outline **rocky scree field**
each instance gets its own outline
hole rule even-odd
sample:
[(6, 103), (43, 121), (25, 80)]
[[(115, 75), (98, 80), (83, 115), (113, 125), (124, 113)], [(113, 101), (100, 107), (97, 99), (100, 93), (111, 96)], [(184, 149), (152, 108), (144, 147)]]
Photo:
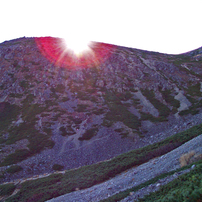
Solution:
[(107, 160), (124, 153), (151, 144), (161, 141), (170, 136), (202, 122), (200, 118), (202, 103), (201, 97), (202, 91), (202, 48), (180, 55), (170, 55), (116, 46), (110, 51), (110, 56), (105, 58), (102, 63), (93, 65), (88, 68), (77, 67), (73, 68), (64, 68), (50, 62), (40, 51), (34, 38), (21, 38), (0, 43), (0, 175), (0, 182), (4, 182), (46, 173), (51, 173), (57, 170), (66, 170)]

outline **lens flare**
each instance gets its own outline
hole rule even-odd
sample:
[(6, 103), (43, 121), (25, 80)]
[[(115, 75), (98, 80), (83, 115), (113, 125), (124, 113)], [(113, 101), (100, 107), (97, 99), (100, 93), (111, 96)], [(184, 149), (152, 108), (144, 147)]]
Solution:
[(85, 39), (76, 38), (78, 39), (73, 39), (69, 40), (68, 38), (64, 38), (63, 41), (64, 49), (65, 47), (66, 51), (73, 51), (74, 53), (77, 57), (81, 57), (82, 55), (83, 54), (84, 54), (88, 52), (89, 54), (92, 51), (90, 47), (90, 41), (84, 40)]
[(39, 49), (44, 56), (52, 63), (53, 63), (58, 66), (72, 69), (94, 67), (92, 66), (98, 65), (106, 60), (111, 54), (114, 50), (116, 46), (108, 44), (101, 43), (95, 42), (91, 42), (83, 40), (78, 39), (78, 40), (56, 38), (50, 37), (38, 37), (40, 38), (35, 38), (36, 43)]

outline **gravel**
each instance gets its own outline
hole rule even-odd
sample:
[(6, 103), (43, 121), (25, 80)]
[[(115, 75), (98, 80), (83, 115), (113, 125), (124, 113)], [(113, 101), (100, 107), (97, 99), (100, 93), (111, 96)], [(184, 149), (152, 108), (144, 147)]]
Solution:
[[(61, 135), (56, 131), (52, 137), (56, 144), (52, 149), (47, 149), (23, 161), (18, 163), (19, 166), (23, 167), (23, 171), (21, 171), (12, 175), (4, 173), (6, 178), (0, 179), (0, 183), (6, 182), (10, 182), (21, 179), (30, 178), (33, 176), (46, 174), (47, 173), (52, 173), (55, 171), (51, 168), (55, 164), (59, 164), (64, 166), (64, 170), (74, 169), (79, 167), (96, 163), (101, 161), (108, 160), (123, 153), (136, 149), (161, 141), (166, 138), (179, 132), (186, 130), (191, 127), (202, 123), (202, 113), (193, 116), (189, 116), (181, 118), (177, 118), (171, 117), (168, 122), (158, 123), (157, 125), (153, 124), (145, 129), (148, 130), (144, 137), (137, 137), (133, 140), (130, 138), (121, 138), (121, 136), (115, 133), (112, 128), (107, 128), (103, 127), (99, 132), (97, 136), (88, 141), (81, 141), (78, 149), (72, 140), (67, 141), (67, 139)], [(3, 172), (8, 168), (6, 166), (0, 168), (0, 171)], [(53, 126), (59, 130), (60, 125)], [(63, 147), (63, 152), (60, 151)]]
[[(152, 159), (148, 162), (141, 165), (133, 168), (103, 183), (94, 186), (87, 189), (77, 191), (49, 200), (49, 202), (61, 202), (65, 201), (78, 202), (94, 202), (99, 201), (115, 194), (143, 183), (161, 174), (169, 172), (180, 168), (179, 159), (181, 155), (188, 152), (193, 150), (197, 153), (202, 153), (202, 134), (179, 147), (168, 153), (160, 157)], [(157, 186), (158, 188), (161, 184), (160, 181), (148, 188), (143, 189), (145, 194), (149, 193), (144, 190), (151, 190), (152, 186)], [(179, 174), (181, 173), (177, 173), (173, 176), (173, 180)], [(164, 180), (165, 183), (169, 181), (166, 177)], [(129, 197), (136, 197), (135, 193)], [(128, 201), (133, 200), (130, 198), (124, 200)], [(141, 193), (136, 194), (141, 196)], [(172, 180), (172, 177), (169, 179)]]

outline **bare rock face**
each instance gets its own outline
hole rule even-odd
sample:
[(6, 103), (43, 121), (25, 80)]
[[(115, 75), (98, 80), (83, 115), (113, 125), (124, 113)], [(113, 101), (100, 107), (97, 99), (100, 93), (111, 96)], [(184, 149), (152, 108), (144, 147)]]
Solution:
[[(1, 172), (6, 171), (6, 167), (15, 164), (20, 165), (25, 170), (20, 172), (15, 177), (37, 174), (44, 172), (52, 172), (52, 165), (56, 163), (63, 165), (65, 169), (73, 168), (94, 163), (103, 160), (109, 159), (117, 155), (159, 140), (173, 134), (166, 131), (169, 127), (181, 130), (179, 126), (194, 117), (200, 115), (202, 106), (201, 97), (202, 69), (201, 48), (182, 55), (169, 55), (116, 46), (110, 49), (102, 50), (103, 60), (84, 68), (78, 66), (73, 68), (60, 67), (57, 62), (53, 63), (39, 49), (34, 38), (21, 38), (0, 44), (0, 146), (4, 154), (0, 161)], [(198, 123), (202, 120), (198, 118), (192, 125)], [(5, 174), (5, 178), (0, 180), (5, 180), (11, 176)], [(33, 169), (27, 169), (33, 163)], [(22, 140), (22, 148), (18, 147)], [(8, 150), (9, 147), (17, 148)], [(108, 51), (108, 55), (103, 54)], [(16, 158), (11, 159), (11, 155)]]

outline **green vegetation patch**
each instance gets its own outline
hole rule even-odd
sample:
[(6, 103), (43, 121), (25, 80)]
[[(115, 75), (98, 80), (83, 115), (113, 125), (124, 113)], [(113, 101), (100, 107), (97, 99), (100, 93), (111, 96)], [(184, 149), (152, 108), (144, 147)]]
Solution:
[(13, 166), (12, 166), (7, 169), (6, 168), (6, 172), (13, 174), (18, 172), (24, 169), (20, 166), (16, 165), (15, 165)]
[(187, 109), (180, 112), (179, 113), (180, 116), (188, 115), (189, 114), (194, 115), (199, 113), (199, 110), (202, 106), (202, 100), (201, 100), (198, 102), (193, 104)]
[(118, 135), (121, 135), (121, 138), (125, 138), (128, 137), (129, 133), (130, 132), (123, 132)]
[(21, 150), (16, 150), (15, 153), (9, 154), (9, 155), (5, 157), (4, 161), (0, 164), (0, 166), (5, 166), (18, 163), (19, 162), (29, 157), (30, 155), (31, 157), (31, 154), (29, 150), (25, 149), (19, 149)]
[(189, 95), (201, 97), (202, 95), (201, 90), (200, 92), (201, 86), (201, 84), (199, 83), (196, 84), (188, 87), (187, 92)]
[[(107, 91), (105, 96), (105, 100), (109, 108), (109, 111), (106, 113), (105, 118), (104, 124), (106, 127), (108, 123), (112, 123), (119, 121), (123, 122), (124, 124), (130, 128), (134, 129), (138, 131), (140, 126), (141, 126), (141, 123), (137, 116), (136, 116), (129, 111), (121, 102), (120, 100), (114, 93)], [(108, 124), (110, 125), (112, 124)]]
[(77, 112), (86, 112), (88, 107), (88, 105), (80, 104), (76, 106), (78, 107), (75, 109)]
[(99, 109), (96, 108), (94, 109), (93, 109), (92, 113), (98, 115), (104, 114), (105, 113), (105, 109), (101, 108), (97, 108)]
[(128, 92), (118, 93), (116, 93), (116, 96), (122, 101), (127, 101), (133, 97), (133, 96), (130, 91), (126, 91)]
[(20, 94), (10, 93), (10, 97), (17, 98), (22, 98), (23, 96), (23, 94)]
[(78, 98), (81, 100), (89, 100), (90, 98), (89, 94), (83, 91), (77, 91), (77, 95), (76, 93), (77, 97)]
[(9, 198), (7, 201), (19, 201), (17, 202), (32, 201), (43, 202), (47, 200), (48, 199), (53, 198), (59, 196), (61, 192), (58, 188), (62, 182), (63, 175), (61, 174), (52, 174), (51, 176), (38, 179), (37, 180), (27, 181), (21, 184), (22, 185), (19, 192), (15, 195)]
[(16, 201), (20, 202), (24, 201), (28, 201), (28, 199), (34, 199), (32, 200), (40, 202), (74, 191), (78, 188), (81, 189), (87, 188), (99, 183), (103, 182), (109, 179), (126, 170), (144, 163), (153, 158), (164, 154), (176, 148), (182, 144), (201, 134), (202, 134), (202, 124), (195, 126), (188, 130), (174, 135), (162, 141), (145, 147), (122, 154), (108, 161), (102, 162), (95, 164), (81, 167), (77, 169), (66, 171), (65, 175), (59, 174), (54, 174), (48, 177), (22, 183), (20, 191), (14, 196), (10, 197), (9, 201)]
[(20, 86), (24, 88), (28, 88), (29, 86), (29, 82), (25, 80), (24, 80), (20, 82)]
[(179, 69), (180, 70), (186, 72), (188, 74), (190, 74), (199, 78), (202, 78), (202, 76), (199, 74), (198, 74), (192, 70), (190, 69), (188, 69), (184, 67), (182, 67), (182, 64), (190, 65), (194, 65), (199, 64), (199, 61), (194, 61), (191, 56), (180, 54), (182, 55), (179, 55), (175, 56), (172, 60), (173, 64), (177, 66)]
[(16, 187), (13, 183), (9, 183), (9, 184), (0, 185), (0, 196), (8, 196), (12, 194)]
[(5, 128), (5, 125), (7, 128), (12, 121), (12, 120), (17, 117), (17, 113), (22, 114), (22, 118), (24, 122), (22, 123), (18, 126), (13, 126), (8, 129), (9, 137), (6, 139), (1, 138), (0, 141), (6, 144), (13, 144), (17, 141), (24, 139), (27, 139), (30, 143), (27, 145), (29, 149), (25, 149), (17, 150), (13, 153), (5, 157), (3, 161), (0, 165), (1, 166), (14, 164), (23, 160), (37, 153), (39, 153), (46, 148), (51, 148), (54, 146), (54, 142), (50, 138), (50, 134), (49, 133), (45, 134), (40, 133), (35, 127), (36, 122), (38, 119), (36, 116), (46, 110), (46, 108), (41, 106), (37, 104), (32, 104), (32, 100), (33, 101), (35, 97), (31, 94), (30, 94), (22, 101), (23, 105), (22, 110), (18, 107), (11, 105), (8, 103), (4, 103), (3, 108), (2, 106), (3, 111), (0, 115), (0, 122), (1, 128)]
[(129, 132), (125, 131), (124, 128), (117, 128), (119, 129), (115, 129), (114, 131), (119, 133), (120, 136), (121, 134), (121, 138), (126, 138), (129, 134)]
[(67, 117), (76, 124), (81, 124), (82, 123), (82, 119), (72, 117), (72, 116)]
[[(129, 196), (131, 192), (135, 192), (145, 187), (155, 183), (160, 179), (164, 178), (168, 176), (172, 175), (177, 172), (190, 168), (192, 165), (192, 164), (190, 165), (189, 165), (167, 173), (164, 173), (150, 180), (137, 186), (131, 188), (121, 192), (101, 201), (102, 202), (110, 202), (119, 201)], [(166, 195), (165, 190), (164, 192), (158, 191), (146, 196), (142, 199), (137, 200), (140, 201), (149, 201), (153, 202), (154, 201), (158, 201), (159, 198), (161, 195), (161, 200), (159, 200), (160, 201), (166, 201), (164, 202), (171, 201), (186, 201), (186, 199), (180, 200), (180, 198), (176, 200), (173, 198), (172, 200), (168, 200), (170, 199), (166, 197), (165, 200), (163, 200), (164, 195)], [(181, 176), (177, 179), (171, 182), (167, 185), (163, 186), (160, 190), (165, 189), (166, 191), (166, 188), (168, 193), (169, 191), (169, 190), (172, 186), (174, 181), (174, 185), (179, 184), (177, 185), (181, 186), (181, 178), (185, 179), (186, 175), (189, 175), (191, 172), (188, 174), (185, 174)], [(202, 169), (202, 161), (199, 161), (193, 164), (198, 165), (196, 170), (195, 168), (192, 172), (196, 172), (200, 169)], [(178, 190), (176, 186), (171, 190)], [(195, 200), (192, 198), (190, 202)], [(189, 181), (190, 180), (186, 181), (189, 182)], [(176, 183), (175, 181), (177, 181), (177, 183)], [(178, 180), (179, 178), (180, 180)], [(185, 188), (184, 186), (183, 188)], [(181, 192), (182, 194), (182, 191)]]
[(155, 93), (153, 91), (146, 89), (142, 90), (144, 89), (141, 89), (142, 94), (149, 100), (156, 109), (158, 109), (159, 113), (159, 116), (165, 119), (166, 122), (167, 119), (166, 118), (168, 117), (170, 113), (170, 109), (165, 105), (155, 98)]
[(140, 99), (136, 99), (138, 98), (134, 99), (136, 98), (132, 98), (133, 105), (135, 106), (140, 104)]
[(59, 130), (60, 130), (62, 136), (72, 135), (76, 133), (75, 132), (71, 127), (72, 126), (68, 126), (67, 130), (66, 127), (62, 126), (61, 126)]
[(144, 120), (142, 121), (148, 120), (154, 123), (159, 122), (164, 122), (166, 119), (165, 118), (160, 116), (161, 117), (155, 117), (152, 115), (148, 113), (142, 112), (140, 112), (141, 116), (141, 120)]
[(63, 97), (61, 101), (64, 102), (66, 102), (70, 100), (68, 97)]
[(64, 169), (64, 166), (63, 166), (59, 164), (54, 164), (52, 167), (52, 169), (56, 171), (60, 171)]
[(5, 86), (6, 85), (2, 84), (0, 86), (0, 90), (3, 90)]
[(20, 107), (16, 106), (18, 105), (11, 104), (7, 102), (1, 102), (0, 105), (0, 133), (4, 130), (8, 128), (8, 127), (12, 122), (12, 121), (16, 119), (19, 114), (20, 110)]
[(36, 134), (32, 136), (28, 139), (30, 143), (28, 146), (29, 150), (30, 150), (32, 155), (39, 153), (45, 149), (45, 148), (49, 149), (53, 148), (53, 147), (55, 143), (55, 142), (49, 139), (51, 138), (47, 135), (42, 134), (38, 133), (36, 133)]
[(138, 200), (140, 201), (144, 201), (151, 202), (155, 201), (159, 202), (174, 201), (184, 201), (188, 202), (201, 201), (202, 197), (202, 162), (200, 161), (196, 167), (188, 173), (185, 174), (180, 176), (176, 179), (166, 185), (162, 186), (159, 191), (157, 191), (146, 196), (142, 199)]
[(175, 108), (179, 108), (180, 106), (180, 101), (175, 99), (174, 96), (171, 95), (171, 90), (167, 89), (166, 89), (163, 91), (160, 87), (159, 90), (161, 93), (165, 101)]
[(62, 136), (65, 136), (69, 134), (66, 132), (66, 129), (63, 125), (62, 127), (59, 128), (61, 129), (59, 129), (61, 133)]
[(85, 140), (89, 140), (97, 134), (98, 130), (98, 128), (92, 128), (88, 130), (82, 135), (82, 137), (77, 138), (81, 141)]
[(114, 131), (120, 133), (124, 131), (124, 128), (117, 128), (119, 129), (115, 129)]
[(56, 87), (54, 92), (64, 93), (65, 89), (65, 86), (62, 84), (58, 84)]
[(183, 63), (187, 63), (191, 61), (191, 57), (190, 56), (181, 54), (182, 55), (179, 55), (175, 56), (173, 63), (174, 64), (177, 66), (179, 66)]

